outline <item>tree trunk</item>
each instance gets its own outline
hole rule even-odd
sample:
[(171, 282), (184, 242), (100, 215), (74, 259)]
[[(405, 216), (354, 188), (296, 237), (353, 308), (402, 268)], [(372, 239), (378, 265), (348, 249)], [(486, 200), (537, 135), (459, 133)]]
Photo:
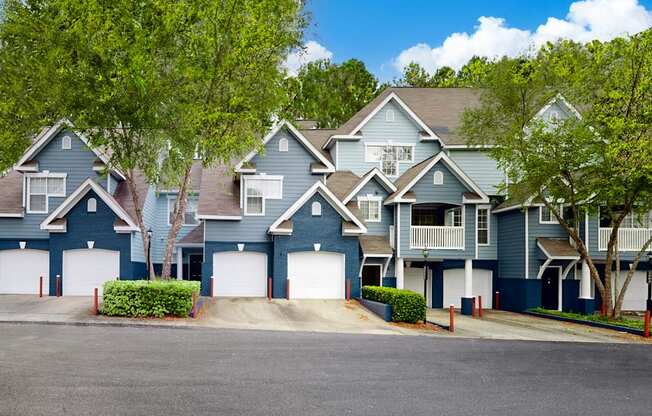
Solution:
[(143, 250), (145, 257), (145, 263), (148, 263), (149, 275), (149, 279), (152, 280), (157, 276), (154, 272), (154, 265), (149, 254), (150, 248), (149, 242), (150, 242), (149, 236), (147, 233), (147, 227), (145, 226), (145, 222), (143, 218), (143, 211), (140, 207), (140, 197), (138, 194), (136, 187), (136, 182), (134, 178), (134, 170), (129, 170), (126, 175), (127, 186), (129, 189), (134, 206), (134, 210), (136, 213), (136, 221), (138, 225), (143, 242)]
[(620, 318), (622, 310), (622, 305), (624, 300), (624, 296), (626, 292), (640, 261), (650, 245), (652, 244), (652, 236), (646, 242), (637, 254), (626, 277), (621, 290), (616, 299), (614, 310), (614, 314), (616, 318)]
[[(169, 279), (171, 274), (172, 257), (177, 235), (183, 225), (183, 221), (187, 204), (187, 197), (190, 178), (191, 166), (185, 170), (181, 187), (179, 189), (175, 203), (175, 207), (173, 215), (173, 221), (167, 237), (166, 247), (162, 273), (162, 277), (165, 279)], [(179, 272), (177, 269), (177, 276)]]

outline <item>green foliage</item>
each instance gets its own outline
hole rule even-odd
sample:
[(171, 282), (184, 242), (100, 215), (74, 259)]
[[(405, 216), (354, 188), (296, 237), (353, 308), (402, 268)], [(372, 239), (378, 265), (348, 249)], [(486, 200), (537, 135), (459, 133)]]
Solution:
[(563, 312), (555, 310), (550, 310), (538, 307), (530, 309), (532, 312), (556, 316), (572, 319), (579, 320), (602, 323), (619, 326), (642, 330), (644, 329), (644, 324), (643, 320), (628, 319), (624, 318), (615, 319), (597, 314), (587, 315), (569, 312)]
[(151, 281), (143, 280), (137, 281), (117, 280), (106, 282), (103, 287), (103, 296), (101, 308), (101, 313), (111, 316), (144, 317), (160, 317), (168, 316), (187, 317), (192, 309), (193, 304), (192, 299), (194, 294), (199, 294), (200, 286), (199, 282), (179, 281)]
[(283, 116), (291, 120), (296, 119), (316, 120), (318, 128), (335, 128), (346, 121), (376, 96), (380, 92), (377, 79), (367, 70), (363, 62), (355, 59), (351, 59), (340, 64), (335, 64), (327, 60), (311, 62), (303, 66), (296, 77), (286, 78), (285, 83), (289, 98), (288, 105)]
[(398, 86), (426, 88), (459, 87), (482, 87), (486, 81), (486, 78), (494, 62), (488, 61), (487, 58), (475, 56), (457, 72), (452, 68), (445, 66), (438, 68), (433, 75), (429, 73), (417, 63), (413, 62), (409, 64), (404, 68), (402, 77), (394, 83)]
[(425, 321), (426, 317), (426, 303), (425, 299), (422, 295), (412, 291), (386, 287), (370, 286), (362, 286), (362, 293), (363, 298), (378, 302), (392, 305), (392, 320), (395, 322), (404, 322), (415, 323), (419, 321)]

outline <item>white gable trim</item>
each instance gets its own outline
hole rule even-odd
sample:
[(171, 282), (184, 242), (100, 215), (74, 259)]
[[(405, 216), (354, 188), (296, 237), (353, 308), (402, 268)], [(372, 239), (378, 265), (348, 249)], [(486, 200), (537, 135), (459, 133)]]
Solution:
[(419, 127), (428, 134), (423, 138), (426, 140), (438, 140), (443, 146), (443, 141), (414, 113), (399, 97), (395, 92), (392, 92), (369, 114), (348, 134), (352, 136), (356, 133), (374, 117), (389, 101), (394, 100), (398, 103), (419, 126)]
[(372, 178), (377, 177), (382, 186), (391, 193), (396, 192), (396, 187), (378, 168), (374, 168), (369, 172), (367, 173), (356, 187), (344, 198), (342, 202), (346, 204), (369, 182)]
[(60, 228), (50, 223), (58, 218), (62, 218), (92, 189), (112, 210), (118, 217), (127, 223), (127, 226), (118, 226), (114, 227), (115, 230), (124, 232), (135, 231), (140, 231), (139, 227), (135, 224), (129, 215), (117, 202), (114, 197), (107, 192), (96, 182), (89, 178), (87, 179), (52, 212), (40, 225), (40, 229), (45, 230), (60, 230)]
[(580, 120), (583, 119), (581, 115), (574, 106), (569, 103), (559, 92), (554, 98), (553, 98), (543, 107), (535, 114), (534, 118), (541, 118), (546, 111), (555, 103), (560, 103), (564, 106), (574, 115)]
[[(284, 127), (287, 127), (290, 131), (316, 159), (326, 166), (325, 172), (334, 172), (335, 168), (331, 162), (317, 149), (312, 144), (308, 139), (295, 128), (292, 124), (285, 120), (283, 120), (275, 126), (272, 129), (263, 139), (263, 147)], [(249, 168), (242, 169), (242, 167), (245, 163), (250, 161), (254, 156), (258, 154), (258, 150), (253, 150), (235, 166), (235, 171), (241, 173), (250, 172)]]
[(281, 223), (291, 218), (312, 196), (318, 192), (337, 210), (339, 214), (347, 220), (353, 222), (359, 229), (350, 231), (347, 233), (358, 234), (363, 234), (367, 232), (367, 228), (326, 186), (323, 182), (317, 181), (278, 218), (269, 228), (269, 233), (286, 233), (289, 231), (280, 227)]
[(387, 203), (392, 203), (397, 201), (401, 201), (402, 197), (406, 193), (428, 173), (435, 165), (441, 161), (444, 162), (451, 172), (468, 188), (480, 196), (481, 199), (472, 201), (475, 203), (489, 203), (489, 197), (481, 190), (479, 186), (474, 183), (445, 152), (440, 152), (417, 174), (418, 175), (390, 201), (385, 202)]

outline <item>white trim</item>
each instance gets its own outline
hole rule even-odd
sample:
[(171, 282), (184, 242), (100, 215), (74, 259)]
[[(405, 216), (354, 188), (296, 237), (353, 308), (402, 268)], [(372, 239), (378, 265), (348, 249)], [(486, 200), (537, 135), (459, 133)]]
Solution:
[[(331, 162), (317, 149), (312, 144), (305, 136), (290, 123), (285, 120), (283, 120), (275, 126), (272, 129), (262, 140), (262, 145), (264, 146), (285, 126), (307, 149), (313, 156), (326, 166), (325, 172), (334, 172), (335, 168)], [(258, 150), (253, 150), (235, 166), (235, 171), (243, 173), (241, 170), (243, 164), (250, 161), (254, 156), (258, 154)]]
[(547, 260), (540, 268), (537, 277), (539, 279), (541, 279), (544, 272), (547, 268), (558, 268), (558, 305), (557, 310), (560, 311), (562, 310), (563, 296), (563, 280), (562, 273), (563, 275), (562, 266), (558, 265), (550, 266)]
[(359, 233), (363, 234), (367, 232), (366, 226), (361, 222), (351, 212), (326, 186), (323, 182), (317, 181), (282, 214), (276, 220), (269, 228), (269, 233), (275, 233), (279, 231), (284, 231), (278, 227), (282, 222), (291, 218), (294, 213), (306, 203), (315, 193), (319, 192), (323, 197), (329, 201), (342, 217), (352, 222), (358, 227), (358, 231), (350, 231), (347, 233), (355, 234)]
[(450, 145), (445, 145), (441, 146), (445, 149), (458, 150), (474, 150), (487, 149), (496, 147), (496, 145), (486, 144), (473, 145), (465, 144), (458, 144), (454, 145), (448, 144)]
[(121, 219), (127, 223), (127, 226), (116, 226), (113, 230), (120, 231), (139, 231), (138, 227), (133, 221), (129, 215), (108, 192), (93, 180), (88, 178), (50, 214), (40, 225), (40, 229), (45, 230), (54, 230), (61, 229), (61, 226), (56, 226), (49, 223), (58, 218), (63, 218), (81, 199), (88, 191), (93, 190), (109, 207)]
[[(491, 214), (491, 205), (476, 205), (476, 243), (480, 246), (485, 247), (491, 245), (491, 224), (490, 226), (491, 220), (490, 221)], [(487, 209), (487, 243), (479, 244), (477, 237), (479, 233), (478, 211), (482, 209)]]
[(362, 139), (362, 135), (344, 135), (338, 134), (340, 135), (334, 135), (330, 136), (328, 140), (326, 142), (321, 148), (326, 150), (331, 148), (333, 142), (336, 146), (337, 144), (340, 140), (345, 141), (358, 141)]
[(342, 202), (346, 204), (373, 178), (377, 176), (380, 180), (381, 185), (390, 192), (396, 192), (396, 186), (383, 174), (381, 170), (375, 167), (365, 175), (356, 187), (344, 198)]
[[(173, 194), (171, 193), (167, 195), (167, 226), (172, 226), (170, 219), (170, 215), (172, 212), (170, 209), (170, 201), (174, 201), (175, 203), (178, 198), (178, 194)], [(195, 223), (185, 223), (185, 216), (186, 212), (183, 213), (183, 218), (181, 226), (183, 227), (196, 226), (200, 225), (200, 220), (197, 215), (198, 205), (199, 200), (195, 200), (195, 203), (197, 210), (195, 210)], [(186, 206), (187, 208), (191, 198), (187, 194), (187, 200)]]
[(289, 143), (287, 138), (283, 137), (281, 139), (280, 137), (278, 144), (279, 144), (279, 148), (278, 151), (281, 152), (288, 152), (289, 150)]
[[(241, 182), (243, 187), (244, 193), (243, 197), (244, 213), (245, 216), (264, 216), (266, 212), (266, 199), (274, 199), (283, 200), (283, 193), (284, 177), (281, 175), (272, 175), (260, 174), (258, 175), (247, 175), (242, 177)], [(262, 200), (262, 213), (249, 213), (247, 209), (247, 184), (246, 186), (248, 180), (275, 181), (280, 181), (280, 197), (276, 198), (269, 198), (264, 195), (261, 196)]]
[(313, 201), (313, 203), (311, 205), (311, 215), (314, 216), (322, 216), (322, 210), (321, 203), (318, 201)]
[(338, 168), (339, 154), (339, 149), (338, 142), (335, 142), (335, 169), (337, 172)]
[(383, 160), (382, 158), (379, 160), (370, 160), (368, 157), (368, 147), (382, 147), (384, 148), (389, 147), (395, 148), (404, 147), (411, 147), (410, 156), (411, 156), (409, 160), (401, 160), (397, 159), (388, 161), (396, 163), (396, 175), (389, 176), (395, 178), (400, 176), (400, 170), (401, 164), (413, 164), (415, 160), (415, 149), (416, 145), (413, 143), (408, 143), (394, 142), (390, 140), (386, 142), (364, 142), (364, 159), (365, 163), (379, 163), (379, 169), (384, 175), (388, 176), (382, 172), (383, 162), (387, 162), (388, 160)]
[(396, 239), (395, 243), (396, 249), (396, 257), (400, 259), (400, 249), (401, 245), (400, 236), (400, 203), (398, 203), (396, 207)]
[(528, 215), (529, 208), (524, 211), (525, 229), (525, 279), (529, 279), (529, 213)]
[(550, 225), (559, 224), (559, 223), (553, 213), (549, 209), (551, 219), (546, 221), (543, 220), (543, 210), (548, 208), (544, 205), (540, 206), (539, 207), (539, 223), (542, 224)]
[[(67, 181), (67, 173), (52, 173), (48, 171), (43, 172), (35, 173), (28, 173), (24, 174), (25, 185), (24, 190), (25, 190), (24, 199), (26, 203), (26, 213), (31, 214), (47, 214), (49, 211), (49, 197), (66, 197)], [(35, 195), (41, 195), (45, 196), (45, 210), (41, 211), (36, 211), (31, 209), (31, 201), (30, 197), (31, 187), (31, 179), (34, 178), (46, 179), (45, 184), (45, 193)], [(48, 191), (48, 179), (50, 178), (63, 179), (63, 190), (61, 193), (51, 194)]]
[(0, 218), (24, 218), (25, 214), (23, 213), (0, 213)]
[(480, 187), (473, 182), (457, 165), (445, 152), (439, 152), (426, 166), (422, 168), (420, 172), (393, 198), (386, 201), (385, 204), (388, 204), (396, 202), (423, 178), (435, 165), (441, 161), (445, 163), (451, 172), (464, 184), (479, 196), (481, 199), (469, 201), (473, 203), (489, 203), (489, 197), (482, 191)]
[(566, 106), (568, 110), (580, 120), (583, 119), (581, 115), (574, 106), (573, 106), (566, 100), (564, 96), (559, 93), (554, 97), (545, 105), (537, 112), (533, 118), (541, 118), (546, 111), (554, 104), (560, 102), (565, 106)]
[[(382, 222), (382, 197), (374, 195), (368, 194), (369, 195), (361, 196), (357, 196), (357, 204), (358, 208), (362, 211), (361, 206), (361, 202), (377, 202), (378, 204), (377, 214), (378, 218), (377, 220), (373, 220), (368, 218), (364, 218), (366, 223), (378, 223)], [(371, 210), (368, 211), (371, 212)]]
[(216, 215), (197, 215), (198, 220), (242, 220), (242, 216), (236, 216)]
[[(363, 262), (361, 264), (360, 273), (359, 278), (360, 276), (360, 283), (362, 288), (362, 274), (364, 267), (378, 267), (379, 269), (379, 286), (382, 287), (382, 284), (385, 272), (384, 271), (384, 265), (382, 264), (367, 264)], [(362, 259), (365, 259), (370, 256), (366, 256)]]

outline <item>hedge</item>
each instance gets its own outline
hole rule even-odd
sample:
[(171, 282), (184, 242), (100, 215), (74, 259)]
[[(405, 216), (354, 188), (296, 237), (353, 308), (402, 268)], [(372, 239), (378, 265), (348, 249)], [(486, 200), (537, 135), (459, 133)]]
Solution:
[(404, 322), (415, 323), (419, 321), (425, 321), (426, 317), (426, 303), (425, 299), (421, 294), (408, 290), (385, 287), (371, 286), (362, 286), (362, 297), (374, 301), (392, 305), (392, 320), (395, 322)]
[(188, 317), (193, 305), (192, 299), (193, 293), (199, 294), (200, 286), (199, 282), (169, 280), (145, 280), (127, 281), (114, 280), (103, 284), (103, 298), (101, 308), (101, 313), (110, 316), (143, 317), (159, 317), (169, 316)]

